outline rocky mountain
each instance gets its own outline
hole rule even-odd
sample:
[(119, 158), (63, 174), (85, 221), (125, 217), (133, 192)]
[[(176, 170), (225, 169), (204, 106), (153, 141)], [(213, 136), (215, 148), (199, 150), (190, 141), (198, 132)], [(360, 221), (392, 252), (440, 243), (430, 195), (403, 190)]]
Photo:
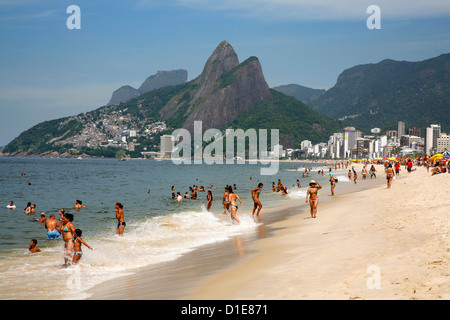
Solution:
[(450, 130), (450, 115), (448, 111), (450, 106), (450, 54), (444, 54), (437, 57), (417, 62), (386, 60), (373, 64), (360, 65), (347, 69), (340, 74), (335, 85), (309, 104), (313, 108), (322, 113), (337, 119), (345, 119), (348, 124), (363, 130), (367, 130), (374, 127), (379, 127), (383, 129), (395, 128), (398, 121), (403, 121), (410, 127), (424, 128), (434, 123), (442, 125), (443, 130)]
[(292, 96), (308, 105), (310, 105), (317, 100), (320, 96), (327, 91), (324, 89), (314, 89), (306, 87), (301, 85), (295, 84), (289, 84), (287, 85), (283, 85), (272, 88), (275, 90), (281, 92), (287, 95)]
[(271, 92), (264, 78), (259, 60), (255, 57), (251, 57), (240, 64), (237, 56), (231, 45), (224, 40), (215, 50), (207, 61), (201, 74), (165, 106), (161, 111), (162, 119), (168, 119), (179, 113), (184, 120), (182, 126), (187, 129), (192, 129), (194, 121), (202, 121), (204, 128), (221, 128), (226, 124), (235, 120), (240, 113), (250, 109), (258, 101), (272, 98)]
[(138, 96), (141, 94), (138, 90), (128, 85), (125, 85), (114, 91), (110, 100), (107, 105), (115, 105), (125, 101), (129, 100)]
[(123, 86), (115, 91), (114, 91), (110, 100), (107, 105), (115, 105), (128, 100), (139, 96), (140, 95), (159, 88), (167, 86), (171, 86), (186, 83), (188, 74), (186, 70), (180, 69), (179, 70), (163, 71), (157, 71), (157, 74), (148, 77), (141, 85), (138, 89), (136, 89), (128, 85)]
[(297, 100), (284, 94), (269, 88), (265, 80), (260, 62), (257, 57), (251, 57), (240, 63), (235, 51), (228, 42), (222, 41), (206, 62), (201, 74), (193, 80), (174, 86), (165, 86), (148, 92), (118, 104), (103, 106), (93, 111), (75, 116), (43, 122), (24, 132), (4, 148), (5, 154), (28, 155), (54, 152), (63, 153), (88, 153), (102, 154), (99, 150), (117, 146), (126, 148), (128, 146), (121, 142), (124, 138), (135, 143), (137, 147), (135, 152), (139, 157), (142, 148), (152, 148), (159, 144), (159, 135), (164, 133), (169, 134), (174, 130), (182, 127), (192, 131), (194, 121), (202, 121), (203, 130), (214, 128), (224, 130), (228, 128), (243, 129), (280, 129), (280, 143), (285, 147), (299, 147), (302, 140), (310, 140), (314, 143), (324, 141), (334, 132), (342, 130), (342, 123), (319, 113)]

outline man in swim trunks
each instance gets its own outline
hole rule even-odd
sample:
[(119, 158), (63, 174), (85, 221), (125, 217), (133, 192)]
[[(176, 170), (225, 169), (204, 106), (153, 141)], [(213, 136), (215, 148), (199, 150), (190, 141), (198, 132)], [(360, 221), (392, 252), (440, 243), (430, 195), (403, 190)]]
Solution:
[(117, 229), (116, 234), (120, 236), (123, 236), (123, 232), (126, 225), (124, 218), (123, 205), (119, 202), (117, 202), (115, 206), (116, 218), (118, 221)]
[(56, 219), (54, 214), (51, 214), (49, 220), (48, 218), (45, 222), (45, 227), (47, 230), (47, 239), (61, 239), (61, 235), (59, 231), (58, 230), (59, 226), (59, 222)]

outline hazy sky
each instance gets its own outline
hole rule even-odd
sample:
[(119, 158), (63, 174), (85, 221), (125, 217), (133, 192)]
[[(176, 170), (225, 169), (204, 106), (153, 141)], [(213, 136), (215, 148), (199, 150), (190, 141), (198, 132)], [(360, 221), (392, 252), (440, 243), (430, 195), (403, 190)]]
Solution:
[[(339, 0), (115, 0), (0, 0), (0, 120), (0, 146), (5, 145), (24, 131), (40, 122), (93, 110), (108, 103), (113, 91), (125, 84), (137, 87), (149, 76), (160, 70), (187, 69), (189, 81), (199, 75), (207, 59), (221, 41), (226, 40), (232, 45), (241, 61), (256, 55), (260, 60), (269, 87), (293, 83), (315, 88), (330, 88), (344, 69), (360, 64), (375, 63), (387, 58), (396, 60), (419, 61), (450, 52), (450, 0)], [(370, 5), (378, 5), (381, 13), (381, 29), (369, 30), (365, 21), (372, 15), (366, 11)], [(81, 29), (68, 29), (66, 22), (71, 15), (66, 9), (71, 5), (77, 5), (81, 10)]]

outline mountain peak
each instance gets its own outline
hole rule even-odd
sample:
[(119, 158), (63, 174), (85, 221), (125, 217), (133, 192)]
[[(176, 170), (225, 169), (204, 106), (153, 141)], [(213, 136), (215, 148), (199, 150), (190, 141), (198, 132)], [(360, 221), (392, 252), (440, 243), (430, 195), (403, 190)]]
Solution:
[(225, 73), (230, 71), (239, 65), (239, 61), (238, 57), (233, 48), (227, 41), (222, 41), (217, 47), (207, 61), (201, 74), (198, 79), (199, 82), (205, 83), (208, 85), (204, 88), (203, 92), (199, 92), (199, 98), (203, 97), (203, 94), (211, 91), (216, 81), (219, 77)]

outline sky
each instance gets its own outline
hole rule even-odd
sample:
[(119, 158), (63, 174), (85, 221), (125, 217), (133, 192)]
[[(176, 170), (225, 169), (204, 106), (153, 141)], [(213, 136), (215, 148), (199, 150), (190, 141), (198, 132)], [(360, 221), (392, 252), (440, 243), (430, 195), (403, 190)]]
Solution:
[[(294, 83), (313, 88), (329, 89), (334, 86), (340, 73), (355, 65), (377, 63), (385, 59), (404, 61), (420, 61), (450, 52), (450, 0), (234, 0), (14, 0), (13, 0), (0, 0), (0, 132), (0, 146), (6, 145), (22, 132), (41, 122), (91, 111), (107, 104), (114, 90), (124, 85), (130, 85), (136, 88), (148, 77), (160, 70), (184, 69), (188, 71), (188, 80), (195, 79), (202, 71), (205, 62), (219, 44), (225, 40), (232, 45), (241, 62), (251, 56), (259, 57), (266, 81), (270, 87)], [(73, 20), (75, 12), (67, 9), (72, 5), (79, 6), (79, 19)], [(379, 16), (374, 16), (374, 11), (367, 9), (372, 5), (379, 7)], [(79, 29), (68, 28), (68, 24), (79, 22)], [(379, 22), (379, 29), (368, 28), (371, 24)]]

